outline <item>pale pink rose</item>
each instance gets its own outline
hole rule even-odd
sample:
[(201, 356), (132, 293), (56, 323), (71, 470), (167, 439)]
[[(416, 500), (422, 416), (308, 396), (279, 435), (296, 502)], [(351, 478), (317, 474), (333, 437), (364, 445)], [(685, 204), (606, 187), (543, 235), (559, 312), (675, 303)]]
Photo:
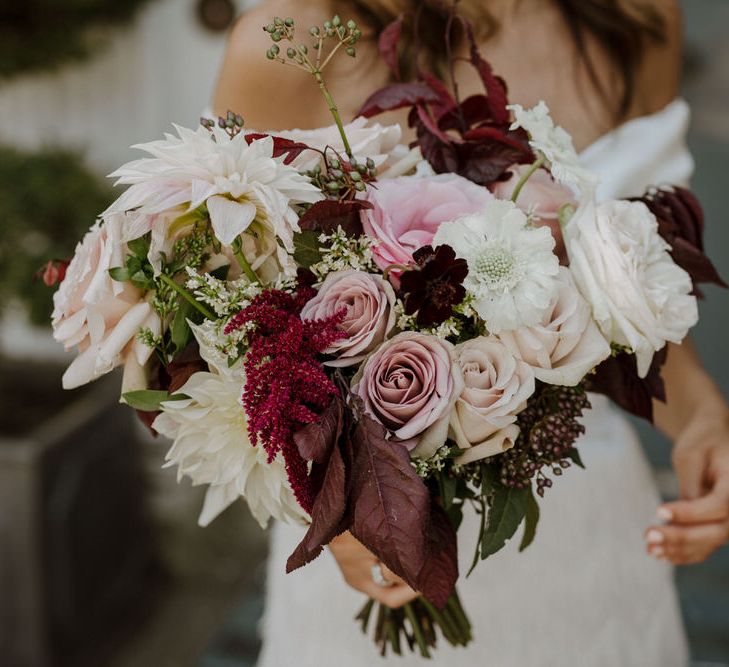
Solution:
[(96, 223), (78, 245), (65, 277), (54, 296), (54, 309), (52, 320), (54, 337), (68, 349), (76, 346), (80, 353), (63, 375), (63, 387), (68, 389), (80, 386), (110, 371), (115, 367), (124, 363), (131, 354), (136, 364), (144, 365), (153, 351), (135, 338), (141, 327), (148, 327), (156, 333), (160, 331), (159, 318), (142, 296), (141, 292), (128, 283), (113, 281), (108, 272), (110, 268), (124, 266), (127, 246), (122, 242), (122, 216), (112, 215), (102, 224)]
[(337, 341), (323, 352), (334, 355), (338, 358), (324, 363), (328, 365), (344, 367), (356, 364), (383, 342), (395, 325), (396, 316), (394, 311), (395, 295), (393, 287), (380, 276), (352, 269), (328, 274), (317, 295), (303, 307), (300, 318), (309, 320), (329, 318), (345, 308), (347, 314), (340, 326), (348, 334), (347, 338)]
[(515, 357), (503, 343), (493, 336), (483, 336), (456, 346), (456, 360), (462, 371), (465, 386), (459, 397), (451, 414), (449, 435), (461, 449), (468, 450), (455, 461), (462, 464), (484, 459), (501, 453), (512, 447), (519, 433), (519, 429), (515, 424), (518, 413), (523, 410), (529, 397), (535, 392), (534, 372), (526, 363)]
[(512, 353), (531, 366), (537, 379), (546, 383), (564, 386), (575, 386), (594, 368), (611, 354), (610, 346), (593, 320), (590, 306), (580, 294), (568, 269), (560, 266), (558, 291), (539, 325), (501, 333), (499, 337)]
[(441, 174), (422, 178), (402, 177), (378, 182), (376, 187), (369, 187), (364, 198), (373, 204), (374, 208), (363, 211), (362, 218), (365, 233), (381, 242), (373, 250), (376, 263), (382, 270), (393, 264), (410, 264), (413, 252), (423, 246), (430, 244), (436, 231), (442, 223), (454, 220), (462, 216), (482, 211), (493, 198), (488, 190), (454, 174)]
[[(533, 216), (535, 225), (540, 226), (549, 226), (556, 241), (555, 252), (561, 260), (566, 260), (565, 246), (558, 218), (559, 209), (566, 204), (572, 204), (576, 209), (577, 205), (574, 194), (569, 188), (555, 181), (547, 170), (539, 168), (528, 180), (520, 192), (516, 204), (524, 212)], [(510, 199), (515, 187), (530, 165), (514, 165), (507, 170), (511, 175), (508, 180), (499, 182), (492, 186), (491, 190), (498, 199)]]
[(387, 428), (394, 436), (413, 450), (412, 454), (425, 459), (431, 456), (446, 442), (449, 416), (454, 402), (460, 393), (463, 385), (460, 370), (453, 360), (453, 345), (436, 337), (414, 332), (403, 332), (381, 345), (368, 359), (353, 378), (353, 392), (362, 398), (366, 413)]

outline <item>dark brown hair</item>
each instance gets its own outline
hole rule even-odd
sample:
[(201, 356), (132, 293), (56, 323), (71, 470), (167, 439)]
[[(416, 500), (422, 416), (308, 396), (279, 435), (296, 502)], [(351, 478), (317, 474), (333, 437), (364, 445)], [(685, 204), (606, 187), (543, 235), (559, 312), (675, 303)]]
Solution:
[[(614, 108), (617, 118), (623, 118), (628, 112), (633, 100), (635, 85), (635, 73), (639, 66), (646, 46), (651, 43), (663, 43), (665, 39), (665, 20), (655, 8), (640, 0), (553, 0), (562, 13), (581, 58), (594, 85), (609, 107)], [(405, 19), (400, 52), (401, 70), (406, 78), (414, 76), (413, 48), (417, 23), (417, 40), (421, 57), (425, 66), (441, 75), (447, 64), (444, 46), (444, 35), (453, 4), (452, 0), (351, 0), (377, 33), (401, 14)], [(480, 38), (489, 38), (499, 27), (489, 11), (487, 0), (460, 0), (457, 4), (457, 14), (473, 26)], [(587, 48), (587, 35), (593, 37), (612, 63), (619, 78), (621, 93), (618, 105), (610, 104), (612, 94), (598, 77)], [(456, 46), (463, 36), (456, 21), (451, 38)]]

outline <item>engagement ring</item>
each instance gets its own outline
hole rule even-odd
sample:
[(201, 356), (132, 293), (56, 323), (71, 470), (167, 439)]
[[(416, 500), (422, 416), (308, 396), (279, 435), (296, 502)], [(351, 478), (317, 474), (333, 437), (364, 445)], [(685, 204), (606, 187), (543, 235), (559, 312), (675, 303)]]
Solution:
[(371, 575), (373, 582), (377, 585), (381, 587), (390, 587), (394, 585), (394, 582), (388, 581), (384, 576), (381, 564), (379, 562), (371, 565)]

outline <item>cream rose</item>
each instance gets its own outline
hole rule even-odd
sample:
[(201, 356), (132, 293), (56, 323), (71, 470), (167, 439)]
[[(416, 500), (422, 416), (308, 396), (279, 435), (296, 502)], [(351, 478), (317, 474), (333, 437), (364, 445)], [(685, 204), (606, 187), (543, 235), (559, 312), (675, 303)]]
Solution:
[(535, 379), (533, 371), (526, 363), (515, 357), (501, 341), (493, 336), (476, 338), (456, 346), (456, 361), (462, 372), (465, 386), (456, 402), (450, 417), (449, 434), (459, 447), (467, 451), (455, 461), (461, 465), (490, 457), (512, 448), (520, 430), (515, 424), (517, 416), (535, 390)]
[(560, 266), (558, 291), (544, 315), (542, 322), (537, 325), (501, 333), (499, 337), (512, 353), (531, 366), (537, 379), (546, 383), (565, 386), (575, 386), (595, 367), (610, 355), (610, 346), (603, 336), (592, 318), (590, 306), (580, 294), (568, 269)]
[(639, 377), (646, 377), (654, 354), (668, 342), (680, 343), (698, 319), (697, 300), (691, 295), (692, 283), (688, 273), (676, 265), (669, 252), (670, 246), (660, 237), (656, 218), (642, 202), (610, 201), (597, 205), (591, 200), (580, 207), (566, 227), (565, 236), (572, 274), (580, 291), (592, 307), (593, 315), (605, 337), (611, 342), (626, 346), (636, 353)]
[(65, 277), (54, 296), (54, 309), (52, 320), (54, 337), (68, 349), (76, 346), (80, 353), (65, 372), (63, 378), (63, 388), (70, 389), (88, 383), (129, 360), (136, 367), (144, 366), (153, 351), (135, 338), (141, 327), (148, 327), (157, 335), (161, 326), (157, 315), (142, 297), (141, 292), (128, 283), (113, 281), (109, 275), (108, 269), (124, 265), (126, 246), (122, 241), (122, 215), (112, 215), (102, 224), (96, 223), (78, 245)]
[(356, 364), (383, 342), (395, 325), (396, 317), (394, 309), (395, 301), (395, 294), (391, 285), (380, 276), (352, 269), (330, 273), (321, 286), (317, 295), (304, 306), (301, 313), (301, 319), (322, 319), (331, 317), (343, 309), (347, 312), (340, 326), (347, 333), (348, 337), (337, 341), (323, 352), (338, 357), (325, 363), (331, 366), (350, 366)]

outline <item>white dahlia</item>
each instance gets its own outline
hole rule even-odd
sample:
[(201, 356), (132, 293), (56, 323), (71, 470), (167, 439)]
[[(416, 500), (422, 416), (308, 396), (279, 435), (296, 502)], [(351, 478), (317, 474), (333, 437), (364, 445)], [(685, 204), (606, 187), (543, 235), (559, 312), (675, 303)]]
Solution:
[(209, 484), (199, 521), (200, 525), (206, 526), (238, 498), (245, 498), (254, 517), (264, 529), (270, 517), (286, 521), (305, 521), (306, 515), (296, 501), (288, 483), (284, 462), (280, 457), (269, 463), (264, 449), (251, 445), (241, 398), (245, 377), (240, 361), (230, 369), (227, 364), (227, 358), (211, 345), (211, 332), (193, 328), (200, 344), (201, 354), (210, 367), (210, 372), (196, 372), (178, 391), (190, 398), (182, 400), (165, 402), (153, 426), (159, 432), (175, 441), (166, 456), (167, 466), (178, 465), (178, 480), (187, 475), (195, 485)]
[(510, 129), (524, 128), (529, 134), (531, 147), (546, 158), (550, 164), (553, 177), (558, 181), (564, 184), (569, 185), (584, 193), (594, 190), (598, 180), (595, 175), (580, 165), (579, 158), (574, 148), (571, 136), (561, 127), (555, 125), (550, 115), (549, 109), (544, 101), (540, 101), (534, 108), (524, 109), (521, 105), (513, 104), (508, 107), (514, 114), (515, 119)]
[(292, 166), (285, 165), (283, 157), (273, 158), (274, 144), (271, 136), (256, 140), (249, 145), (242, 132), (232, 138), (220, 128), (191, 130), (175, 125), (178, 135), (166, 134), (164, 139), (134, 146), (152, 156), (129, 162), (111, 174), (117, 183), (130, 186), (103, 215), (135, 210), (128, 229), (128, 240), (142, 235), (158, 224), (171, 225), (175, 219), (205, 203), (209, 212), (214, 233), (223, 245), (230, 245), (236, 237), (250, 229), (260, 233), (262, 229), (280, 239), (287, 250), (293, 251), (293, 232), (298, 229), (297, 216), (291, 205), (297, 203), (313, 203), (322, 198), (321, 192)]
[(484, 321), (492, 334), (538, 324), (549, 307), (558, 287), (559, 261), (553, 250), (555, 243), (548, 227), (533, 228), (528, 225), (527, 216), (510, 201), (495, 200), (488, 203), (484, 211), (441, 224), (434, 237), (433, 246), (444, 244), (451, 246), (458, 257), (466, 259), (469, 272), (462, 284), (473, 298), (472, 307)]

